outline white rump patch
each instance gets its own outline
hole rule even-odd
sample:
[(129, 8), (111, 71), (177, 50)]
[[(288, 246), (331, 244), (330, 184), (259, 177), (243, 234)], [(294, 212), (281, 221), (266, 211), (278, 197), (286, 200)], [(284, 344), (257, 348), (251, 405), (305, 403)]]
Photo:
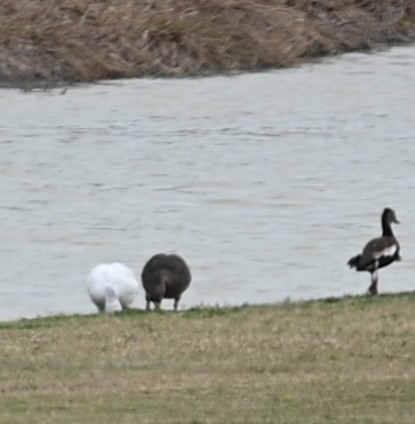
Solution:
[(374, 258), (377, 260), (381, 258), (382, 257), (390, 257), (394, 256), (398, 248), (399, 247), (395, 244), (386, 248), (381, 251), (375, 253)]

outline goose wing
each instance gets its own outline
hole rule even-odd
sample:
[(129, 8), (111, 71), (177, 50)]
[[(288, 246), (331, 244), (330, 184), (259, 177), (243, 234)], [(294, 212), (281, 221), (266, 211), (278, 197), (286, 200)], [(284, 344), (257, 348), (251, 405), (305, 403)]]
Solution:
[(398, 251), (399, 245), (394, 237), (379, 237), (368, 242), (364, 248), (360, 260), (360, 267), (364, 269), (369, 266), (376, 261), (380, 260), (385, 257), (394, 257)]

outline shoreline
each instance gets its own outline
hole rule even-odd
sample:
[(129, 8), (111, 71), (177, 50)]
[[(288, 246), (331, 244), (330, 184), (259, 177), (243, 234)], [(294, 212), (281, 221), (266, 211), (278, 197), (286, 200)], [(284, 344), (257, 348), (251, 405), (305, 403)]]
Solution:
[(75, 83), (93, 83), (101, 80), (148, 77), (199, 77), (236, 74), (297, 66), (317, 59), (355, 51), (372, 51), (379, 48), (409, 44), (415, 41), (415, 5), (412, 0), (403, 0), (398, 4), (391, 0), (369, 0), (365, 2), (334, 0), (317, 0), (311, 3), (306, 0), (238, 0), (218, 1), (183, 0), (179, 2), (150, 0), (127, 2), (120, 0), (96, 3), (86, 0), (51, 1), (46, 4), (25, 1), (16, 6), (13, 0), (6, 0), (0, 7), (0, 20), (4, 21), (1, 29), (0, 54), (0, 87), (42, 88), (47, 89)]
[(298, 308), (319, 305), (341, 303), (352, 301), (363, 301), (367, 300), (404, 298), (408, 297), (415, 296), (415, 291), (406, 291), (404, 292), (398, 292), (382, 293), (376, 296), (371, 296), (366, 293), (355, 295), (333, 296), (318, 298), (294, 300), (288, 299), (279, 302), (254, 304), (256, 303), (245, 303), (238, 305), (201, 305), (175, 311), (169, 308), (162, 309), (161, 311), (152, 311), (148, 312), (145, 308), (139, 308), (133, 307), (121, 312), (117, 312), (113, 314), (93, 312), (94, 313), (75, 313), (71, 314), (59, 313), (48, 315), (41, 315), (29, 318), (23, 317), (17, 319), (5, 320), (0, 320), (0, 329), (12, 327), (27, 324), (45, 321), (62, 321), (74, 319), (88, 319), (101, 316), (115, 316), (119, 317), (144, 316), (159, 313), (162, 315), (178, 315), (207, 314), (208, 316), (215, 315), (225, 315), (233, 312), (254, 309), (267, 309), (273, 307), (279, 309), (289, 307)]

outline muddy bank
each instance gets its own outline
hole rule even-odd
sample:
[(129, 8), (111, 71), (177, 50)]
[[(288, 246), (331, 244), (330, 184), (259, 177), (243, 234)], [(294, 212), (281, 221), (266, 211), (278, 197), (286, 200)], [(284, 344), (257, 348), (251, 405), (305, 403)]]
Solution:
[(383, 44), (415, 41), (415, 0), (178, 0), (111, 0), (103, 1), (71, 0), (27, 1), (3, 0), (0, 4), (0, 80), (3, 85), (20, 85), (37, 83), (84, 82), (102, 79), (150, 76), (188, 76), (256, 70), (277, 67), (287, 67), (312, 58), (333, 55), (354, 50), (367, 50)]

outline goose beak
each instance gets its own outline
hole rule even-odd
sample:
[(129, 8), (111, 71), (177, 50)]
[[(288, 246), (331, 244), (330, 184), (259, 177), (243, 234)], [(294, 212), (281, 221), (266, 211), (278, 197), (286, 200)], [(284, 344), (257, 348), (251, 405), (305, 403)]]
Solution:
[(396, 217), (394, 220), (394, 223), (399, 224), (400, 224), (400, 222)]

